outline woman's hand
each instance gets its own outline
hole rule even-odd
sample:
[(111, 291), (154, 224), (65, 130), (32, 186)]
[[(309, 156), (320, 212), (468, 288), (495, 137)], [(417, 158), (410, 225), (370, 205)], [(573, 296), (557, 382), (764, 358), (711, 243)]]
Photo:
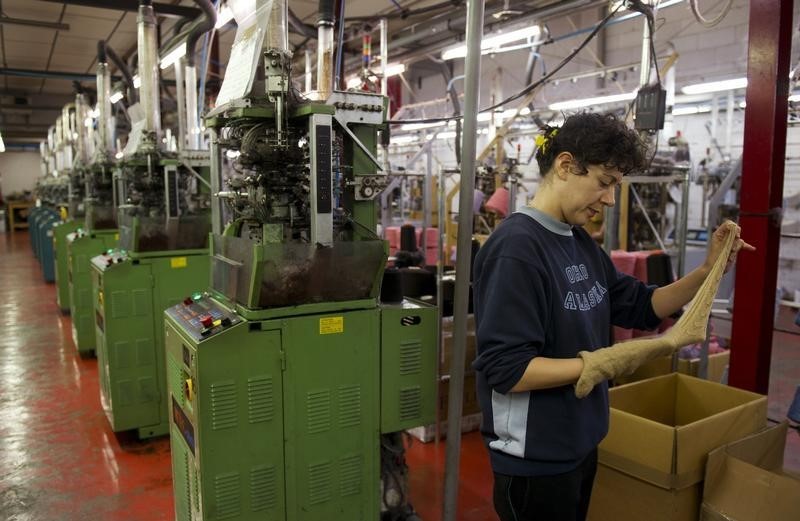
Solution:
[(716, 229), (711, 238), (710, 246), (703, 267), (709, 271), (720, 254), (724, 244), (727, 233), (735, 233), (736, 238), (733, 243), (728, 254), (725, 272), (726, 274), (735, 262), (738, 252), (742, 249), (750, 251), (755, 251), (755, 247), (747, 243), (740, 238), (741, 228), (735, 223), (727, 219)]

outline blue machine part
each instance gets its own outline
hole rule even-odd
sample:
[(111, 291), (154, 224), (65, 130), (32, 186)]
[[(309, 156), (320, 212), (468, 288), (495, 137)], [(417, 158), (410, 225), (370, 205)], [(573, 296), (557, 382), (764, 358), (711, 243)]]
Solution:
[(53, 228), (62, 221), (57, 215), (52, 215), (46, 218), (40, 219), (38, 227), (38, 249), (44, 280), (47, 282), (55, 282), (55, 254), (53, 242)]

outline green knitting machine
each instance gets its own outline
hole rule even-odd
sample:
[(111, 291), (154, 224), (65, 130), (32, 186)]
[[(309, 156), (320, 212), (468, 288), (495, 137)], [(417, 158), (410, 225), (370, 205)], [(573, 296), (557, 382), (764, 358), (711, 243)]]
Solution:
[[(288, 57), (282, 50), (266, 45), (257, 47), (267, 96), (225, 101), (226, 84), (206, 124), (212, 135), (212, 191), (218, 198), (212, 219), (210, 287), (166, 311), (167, 378), (170, 397), (170, 430), (176, 515), (177, 521), (248, 520), (313, 521), (399, 519), (417, 518), (407, 501), (402, 430), (434, 421), (438, 315), (435, 307), (409, 300), (385, 306), (377, 301), (386, 257), (386, 244), (375, 235), (377, 215), (374, 199), (386, 183), (375, 158), (378, 130), (384, 127), (386, 98), (370, 93), (334, 92), (321, 101), (306, 101), (290, 90)], [(233, 164), (223, 192), (219, 163), (224, 148)], [(229, 225), (219, 232), (217, 217), (227, 212)], [(242, 22), (236, 36), (254, 32)]]
[(206, 287), (209, 279), (210, 188), (208, 150), (162, 151), (158, 91), (156, 31), (157, 25), (152, 6), (143, 1), (139, 6), (138, 27), (138, 52), (141, 75), (140, 103), (144, 117), (133, 128), (124, 151), (115, 185), (118, 197), (119, 247), (92, 258), (93, 320), (99, 371), (101, 404), (114, 432), (135, 429), (140, 439), (168, 433), (168, 395), (166, 387), (163, 316), (164, 310), (184, 300), (185, 296)]
[[(114, 432), (136, 429), (140, 439), (166, 434), (168, 429), (166, 377), (164, 367), (163, 311), (192, 293), (204, 289), (209, 278), (208, 239), (210, 228), (207, 151), (203, 162), (198, 151), (193, 162), (186, 163), (154, 153), (150, 172), (143, 156), (125, 163), (123, 169), (128, 201), (119, 207), (120, 246), (93, 258), (91, 265), (96, 346), (100, 379), (101, 404)], [(206, 175), (197, 180), (187, 168)]]
[(110, 91), (110, 74), (107, 62), (98, 60), (97, 70), (98, 116), (96, 120), (97, 137), (91, 162), (82, 170), (85, 186), (84, 208), (85, 214), (84, 226), (66, 235), (67, 263), (67, 273), (73, 341), (79, 354), (86, 357), (95, 351), (94, 311), (90, 270), (91, 259), (116, 245), (118, 237), (116, 209), (117, 197), (114, 184), (116, 166), (111, 162), (114, 124), (111, 114)]
[(84, 198), (85, 194), (85, 176), (90, 154), (89, 141), (86, 133), (87, 127), (83, 122), (89, 117), (84, 94), (80, 91), (76, 96), (73, 115), (77, 137), (75, 141), (75, 157), (69, 175), (68, 191), (66, 208), (62, 208), (62, 221), (53, 227), (53, 247), (55, 259), (55, 279), (57, 304), (62, 313), (70, 313), (70, 297), (69, 288), (67, 235), (77, 231), (85, 222)]
[(111, 180), (112, 174), (110, 165), (96, 164), (91, 167), (90, 173), (93, 196), (85, 198), (86, 212), (84, 226), (66, 235), (67, 251), (67, 268), (73, 341), (80, 355), (92, 355), (95, 350), (94, 312), (90, 266), (93, 257), (116, 246), (119, 237), (113, 205), (106, 202), (110, 202)]

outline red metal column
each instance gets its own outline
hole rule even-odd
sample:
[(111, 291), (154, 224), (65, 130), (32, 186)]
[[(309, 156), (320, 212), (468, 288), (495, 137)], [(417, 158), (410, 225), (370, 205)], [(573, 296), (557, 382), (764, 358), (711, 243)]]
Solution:
[(740, 222), (743, 238), (758, 248), (755, 253), (744, 252), (740, 255), (736, 274), (729, 383), (734, 386), (766, 394), (768, 390), (780, 233), (779, 215), (782, 204), (787, 117), (787, 108), (793, 1), (789, 0), (750, 0), (748, 68), (742, 173)]

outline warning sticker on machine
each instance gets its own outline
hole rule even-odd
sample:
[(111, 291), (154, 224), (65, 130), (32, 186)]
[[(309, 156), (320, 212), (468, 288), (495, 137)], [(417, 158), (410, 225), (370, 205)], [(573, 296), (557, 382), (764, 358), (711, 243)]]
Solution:
[(171, 268), (175, 269), (176, 268), (185, 268), (187, 265), (187, 258), (185, 257), (176, 257), (170, 259), (170, 264)]
[(323, 335), (326, 334), (333, 334), (342, 333), (344, 329), (344, 321), (342, 315), (337, 317), (332, 317), (320, 318), (319, 325), (319, 334)]

